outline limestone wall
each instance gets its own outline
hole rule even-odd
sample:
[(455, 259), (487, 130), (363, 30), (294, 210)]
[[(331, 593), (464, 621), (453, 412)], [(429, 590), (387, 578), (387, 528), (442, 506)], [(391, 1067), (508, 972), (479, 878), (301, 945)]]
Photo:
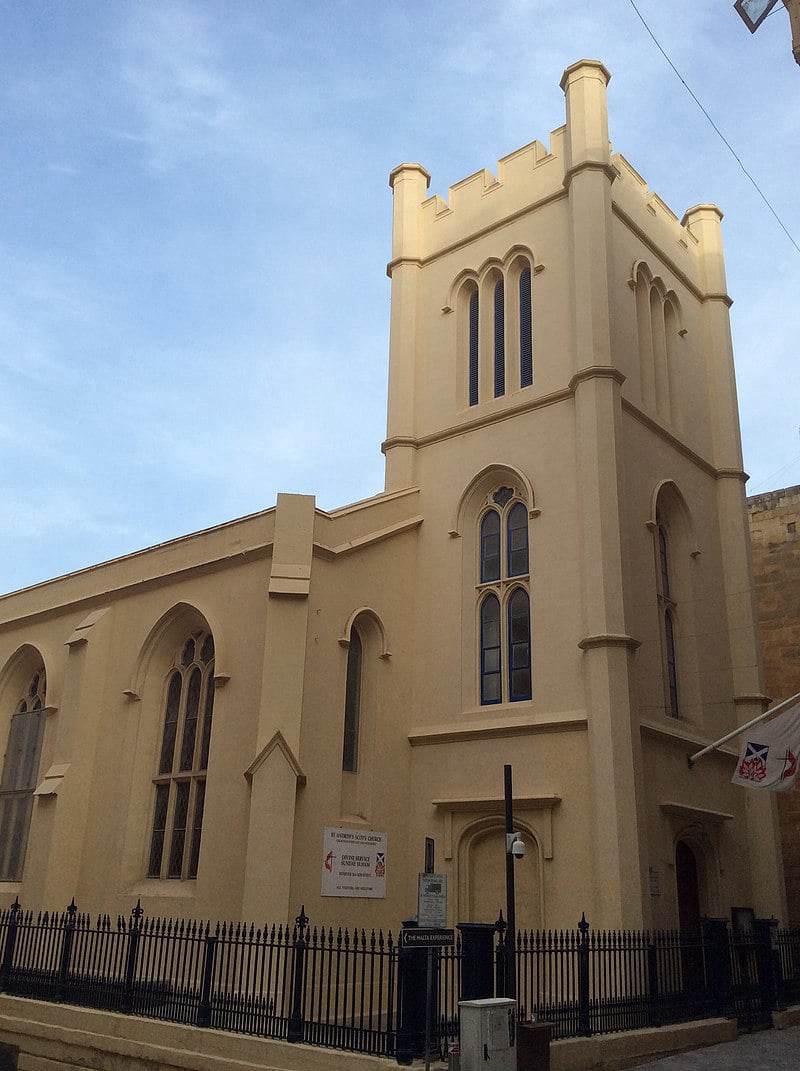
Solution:
[[(762, 646), (766, 694), (778, 701), (800, 691), (800, 537), (800, 485), (750, 497), (748, 504), (756, 593)], [(796, 788), (793, 792), (779, 794), (778, 799), (789, 916), (789, 920), (797, 925), (800, 919), (800, 792)]]

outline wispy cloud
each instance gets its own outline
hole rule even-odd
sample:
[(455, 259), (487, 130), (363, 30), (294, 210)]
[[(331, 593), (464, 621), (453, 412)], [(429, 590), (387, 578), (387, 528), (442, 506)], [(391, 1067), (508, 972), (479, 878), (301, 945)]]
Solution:
[(238, 136), (242, 123), (240, 98), (225, 76), (208, 20), (199, 10), (181, 2), (168, 2), (157, 5), (142, 5), (133, 9), (118, 38), (122, 75), (134, 116), (135, 128), (119, 130), (116, 136), (142, 143), (147, 149), (149, 165), (157, 170), (169, 169), (184, 160), (219, 151)]

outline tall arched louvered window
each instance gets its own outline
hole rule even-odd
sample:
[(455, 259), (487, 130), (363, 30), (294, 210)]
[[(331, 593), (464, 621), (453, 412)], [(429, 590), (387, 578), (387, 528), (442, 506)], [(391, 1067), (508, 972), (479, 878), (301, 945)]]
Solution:
[(664, 678), (664, 688), (667, 712), (671, 717), (680, 718), (678, 687), (678, 665), (676, 652), (675, 603), (673, 596), (670, 575), (670, 557), (668, 535), (664, 521), (658, 516), (656, 524), (656, 531), (658, 562), (658, 598), (661, 617), (662, 639), (663, 648), (662, 655)]
[(210, 633), (198, 632), (188, 637), (177, 653), (167, 677), (165, 688), (163, 729), (157, 774), (154, 779), (155, 797), (148, 869), (148, 876), (153, 878), (196, 879), (199, 862), (208, 760), (212, 726), (214, 695), (214, 643)]
[(0, 787), (0, 881), (19, 881), (22, 877), (33, 805), (33, 796), (38, 775), (45, 715), (44, 711), (46, 683), (44, 669), (40, 668), (30, 679), (23, 695), (17, 702), (11, 719)]
[(494, 292), (494, 396), (499, 397), (505, 393), (505, 310), (504, 283), (502, 279), (495, 284)]
[(356, 773), (358, 769), (359, 734), (361, 706), (363, 646), (358, 630), (353, 626), (350, 635), (347, 659), (343, 740), (342, 768), (345, 772)]
[(677, 670), (677, 664), (675, 646), (675, 634), (673, 614), (671, 608), (664, 611), (664, 626), (666, 673), (668, 711), (671, 716), (677, 718), (679, 713)]
[(533, 348), (532, 325), (532, 295), (531, 272), (530, 266), (526, 266), (519, 275), (519, 324), (520, 336), (519, 340), (520, 364), (520, 384), (523, 388), (533, 384)]
[(663, 525), (659, 524), (657, 529), (658, 535), (660, 575), (660, 593), (665, 599), (670, 599), (669, 562), (666, 535)]
[(480, 549), (478, 606), (480, 641), (480, 701), (482, 705), (532, 699), (530, 601), (528, 588), (529, 568), (528, 508), (511, 487), (502, 487), (494, 491), (479, 522), (479, 541)]
[(469, 377), (469, 406), (477, 405), (479, 400), (479, 354), (478, 350), (479, 334), (479, 301), (478, 292), (476, 288), (470, 293), (469, 302), (468, 361)]

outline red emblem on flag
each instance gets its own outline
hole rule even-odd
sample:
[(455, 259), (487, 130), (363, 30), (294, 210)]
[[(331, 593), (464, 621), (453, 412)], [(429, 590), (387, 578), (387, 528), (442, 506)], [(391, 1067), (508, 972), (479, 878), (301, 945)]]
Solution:
[(748, 741), (746, 747), (745, 755), (738, 769), (739, 779), (756, 782), (763, 781), (767, 775), (767, 759), (769, 751), (769, 745), (760, 744)]
[(781, 780), (785, 780), (796, 777), (798, 759), (796, 755), (788, 749), (787, 750), (785, 760), (786, 765), (781, 775)]

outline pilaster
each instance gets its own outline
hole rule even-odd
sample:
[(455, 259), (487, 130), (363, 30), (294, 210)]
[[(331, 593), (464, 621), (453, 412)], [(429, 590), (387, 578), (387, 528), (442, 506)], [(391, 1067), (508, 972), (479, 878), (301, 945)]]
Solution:
[(47, 769), (41, 767), (36, 795), (36, 836), (29, 839), (34, 854), (46, 852), (46, 865), (39, 871), (45, 875), (38, 898), (45, 905), (65, 905), (74, 897), (85, 905), (90, 892), (82, 887), (82, 867), (98, 742), (103, 738), (102, 719), (109, 706), (104, 690), (111, 643), (113, 611), (104, 608), (89, 615), (66, 641), (69, 651), (51, 763)]
[(588, 720), (596, 900), (593, 921), (597, 925), (618, 925), (619, 918), (635, 928), (643, 923), (640, 824), (635, 778), (638, 761), (638, 742), (633, 735), (628, 662), (635, 642), (627, 636), (622, 569), (624, 558), (620, 497), (623, 474), (620, 388), (625, 376), (614, 366), (611, 337), (609, 281), (612, 247), (611, 185), (615, 174), (611, 166), (607, 119), (606, 88), (610, 75), (601, 62), (584, 60), (566, 69), (561, 84), (567, 103), (566, 151), (564, 184), (569, 190), (570, 232), (572, 254), (573, 376), (570, 386), (574, 393), (581, 536), (581, 573), (585, 634), (582, 640), (585, 700)]
[[(298, 761), (302, 715), (315, 506), (314, 496), (279, 494), (276, 506), (273, 551), (266, 616), (266, 630), (260, 706), (254, 761), (247, 773), (251, 791), (242, 914), (243, 918), (288, 918), (293, 853), (296, 792), (300, 778)], [(269, 745), (277, 738), (283, 743), (279, 749)]]
[[(700, 204), (687, 211), (682, 222), (698, 241), (704, 270), (703, 320), (710, 417), (713, 436), (714, 460), (718, 472), (716, 492), (727, 633), (730, 649), (731, 683), (738, 724), (744, 724), (763, 711), (760, 643), (758, 638), (746, 498), (729, 311), (732, 302), (727, 293), (721, 228), (722, 212), (713, 204)], [(749, 849), (754, 872), (761, 875), (752, 895), (759, 914), (780, 914), (786, 907), (774, 800), (749, 793), (745, 802)], [(776, 836), (764, 836), (771, 827)]]

